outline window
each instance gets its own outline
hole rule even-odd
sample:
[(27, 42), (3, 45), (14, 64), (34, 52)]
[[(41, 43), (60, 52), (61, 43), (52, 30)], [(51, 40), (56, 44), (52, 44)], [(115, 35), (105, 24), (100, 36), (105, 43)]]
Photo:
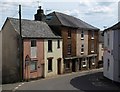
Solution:
[(58, 40), (57, 44), (57, 48), (60, 48), (60, 40)]
[(87, 61), (86, 63), (85, 57), (82, 62), (82, 67), (86, 67), (87, 65)]
[(91, 40), (91, 52), (94, 53), (94, 40)]
[(109, 47), (110, 40), (109, 39), (110, 35), (108, 33), (107, 38), (107, 44)]
[(69, 42), (67, 50), (68, 55), (72, 54), (71, 53), (71, 44)]
[(84, 31), (81, 31), (81, 40), (85, 39), (84, 38)]
[(37, 69), (37, 61), (31, 61), (30, 64), (30, 69), (31, 73), (32, 71), (36, 71)]
[(91, 39), (94, 39), (94, 31), (92, 31), (91, 34)]
[(36, 40), (31, 40), (31, 58), (36, 58), (37, 56), (37, 49), (36, 44)]
[(108, 58), (107, 67), (107, 71), (109, 71), (110, 61)]
[(51, 72), (52, 70), (52, 58), (50, 59), (48, 59), (48, 72)]
[(92, 57), (92, 64), (94, 67), (95, 63), (95, 57)]
[(71, 38), (71, 30), (68, 30), (68, 38)]
[(52, 40), (48, 40), (48, 52), (52, 52)]
[(36, 40), (31, 40), (31, 47), (36, 47)]
[(66, 61), (66, 69), (69, 69), (70, 67), (70, 62), (68, 61)]
[(84, 52), (84, 44), (82, 44), (81, 47), (81, 52)]

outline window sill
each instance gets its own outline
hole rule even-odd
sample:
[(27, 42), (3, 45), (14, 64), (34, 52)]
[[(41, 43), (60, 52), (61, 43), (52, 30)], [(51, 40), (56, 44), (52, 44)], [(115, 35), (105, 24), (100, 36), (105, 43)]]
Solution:
[(84, 38), (81, 38), (81, 40), (84, 40)]
[(94, 51), (91, 51), (91, 53), (94, 53)]
[(81, 52), (82, 55), (84, 52)]
[(82, 66), (83, 68), (88, 66), (85, 65)]
[(37, 71), (37, 70), (31, 70), (30, 73), (38, 72)]
[(52, 72), (52, 70), (48, 70), (48, 73)]
[(68, 37), (69, 40), (71, 37)]
[(48, 51), (48, 53), (52, 53), (54, 51)]
[(91, 37), (92, 40), (94, 40), (94, 37)]

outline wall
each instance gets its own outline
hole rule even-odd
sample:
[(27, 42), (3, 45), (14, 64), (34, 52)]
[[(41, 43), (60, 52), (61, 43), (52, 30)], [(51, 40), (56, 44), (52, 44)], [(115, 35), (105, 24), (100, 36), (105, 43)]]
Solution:
[(44, 46), (43, 39), (36, 39), (37, 49), (37, 53), (36, 51), (37, 55), (36, 59), (37, 61), (37, 71), (31, 72), (30, 70), (30, 66), (25, 66), (25, 59), (27, 55), (31, 58), (31, 39), (24, 39), (24, 43), (23, 41), (24, 45), (23, 43), (24, 47), (24, 77), (25, 79), (29, 78), (33, 78), (42, 77), (43, 75), (44, 69), (43, 71), (43, 66), (42, 66), (44, 63)]
[[(62, 59), (62, 42), (61, 38), (60, 40), (60, 47), (58, 50), (57, 45), (57, 39), (45, 39), (44, 42), (44, 61), (45, 65), (44, 70), (45, 70), (44, 74), (45, 72), (44, 77), (48, 77), (53, 76), (58, 74), (57, 69), (57, 59), (61, 58)], [(52, 62), (52, 72), (49, 72), (48, 74), (48, 59), (46, 59), (51, 57), (53, 57)], [(52, 40), (52, 52), (48, 52), (48, 40)], [(63, 73), (63, 60), (62, 60), (61, 61), (61, 70)]]
[[(74, 56), (76, 56), (76, 29), (66, 27), (62, 27), (61, 29), (61, 33), (63, 40), (63, 58)], [(68, 42), (70, 42), (70, 40), (72, 45), (71, 48), (72, 48), (71, 55), (68, 55), (67, 50), (68, 46)], [(68, 30), (71, 30), (71, 38), (68, 38)]]
[(113, 48), (113, 52), (114, 62), (113, 60), (114, 64), (113, 77), (114, 82), (115, 81), (119, 81), (120, 83), (120, 78), (119, 75), (120, 77), (119, 70), (120, 72), (119, 68), (120, 70), (119, 66), (120, 68), (119, 64), (120, 66), (119, 61), (120, 63), (119, 59), (120, 61), (119, 53), (120, 45), (119, 47), (120, 43), (120, 40), (119, 42), (120, 36), (119, 38), (120, 34), (120, 31), (119, 33), (120, 30), (116, 30), (114, 32), (114, 39), (113, 37), (114, 40), (113, 45), (114, 43)]
[[(103, 70), (104, 68), (104, 73), (103, 73), (105, 77), (109, 78), (109, 79), (113, 80), (114, 64), (113, 55), (111, 55), (108, 51), (109, 49), (110, 53), (112, 49), (113, 51), (113, 46), (114, 38), (113, 40), (114, 34), (114, 32), (110, 30), (110, 31), (105, 32), (104, 35), (104, 47), (105, 49), (103, 57), (104, 65), (102, 66), (104, 66)], [(110, 43), (108, 47), (107, 43), (107, 38), (108, 34), (107, 36), (108, 32), (110, 35)], [(109, 70), (108, 68), (108, 58), (110, 61)]]
[(14, 82), (19, 80), (19, 60), (18, 56), (19, 58), (18, 54), (19, 56), (18, 51), (18, 39), (17, 41), (18, 37), (18, 34), (14, 29), (11, 24), (10, 21), (6, 21), (6, 23), (2, 31), (2, 77), (3, 83)]
[(84, 55), (88, 55), (88, 31), (87, 30), (83, 30), (84, 32), (84, 40), (82, 40), (81, 39), (81, 33), (82, 29), (78, 29), (77, 31), (77, 35), (76, 38), (77, 36), (76, 43), (76, 49), (77, 47), (76, 54), (77, 56), (81, 56), (81, 47), (82, 41), (83, 41), (84, 47)]
[(0, 31), (0, 85), (2, 82), (2, 31)]

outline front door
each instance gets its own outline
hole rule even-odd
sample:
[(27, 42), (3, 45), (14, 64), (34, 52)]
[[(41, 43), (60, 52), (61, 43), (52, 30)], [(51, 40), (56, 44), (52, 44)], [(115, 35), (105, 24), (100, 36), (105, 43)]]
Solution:
[(57, 69), (58, 67), (57, 71), (58, 69), (58, 74), (61, 74), (61, 59), (59, 59), (57, 63)]

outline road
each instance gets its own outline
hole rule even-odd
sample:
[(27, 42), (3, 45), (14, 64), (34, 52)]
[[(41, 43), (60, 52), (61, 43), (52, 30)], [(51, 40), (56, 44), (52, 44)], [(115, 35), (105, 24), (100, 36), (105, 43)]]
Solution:
[(82, 72), (72, 73), (63, 75), (55, 76), (57, 77), (43, 79), (31, 81), (29, 82), (25, 82), (21, 84), (20, 84), (13, 89), (16, 92), (19, 90), (19, 91), (23, 92), (23, 90), (33, 90), (31, 91), (38, 90), (75, 90), (81, 92), (87, 92), (89, 90), (120, 90), (120, 89), (119, 85), (117, 85), (109, 80), (104, 78), (102, 73), (102, 69), (98, 70), (95, 70)]

